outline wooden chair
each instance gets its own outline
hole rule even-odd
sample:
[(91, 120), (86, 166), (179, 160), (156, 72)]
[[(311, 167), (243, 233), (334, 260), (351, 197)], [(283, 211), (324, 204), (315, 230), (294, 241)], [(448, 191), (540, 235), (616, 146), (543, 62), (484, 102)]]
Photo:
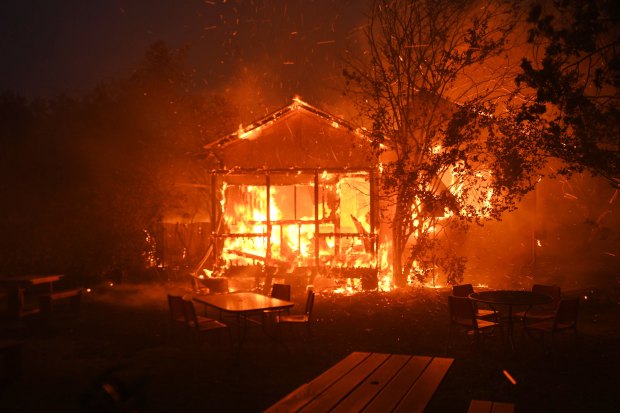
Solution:
[(283, 326), (290, 325), (298, 325), (305, 326), (309, 337), (311, 333), (310, 329), (312, 322), (312, 315), (314, 304), (315, 298), (315, 294), (313, 290), (308, 290), (304, 313), (300, 314), (278, 314), (276, 318), (277, 333), (278, 337), (281, 337), (281, 333)]
[(523, 325), (526, 331), (530, 336), (538, 335), (539, 341), (544, 345), (544, 337), (548, 334), (551, 338), (551, 344), (550, 348), (553, 353), (555, 346), (555, 339), (557, 335), (565, 331), (569, 330), (573, 331), (576, 345), (578, 340), (577, 331), (577, 322), (578, 316), (579, 298), (573, 298), (569, 299), (561, 299), (557, 309), (553, 318), (534, 322), (527, 322)]
[(494, 322), (481, 319), (476, 316), (475, 306), (473, 301), (465, 297), (449, 296), (448, 299), (449, 304), (450, 322), (448, 342), (448, 348), (451, 348), (454, 331), (456, 329), (463, 331), (468, 335), (473, 335), (474, 339), (474, 344), (478, 350), (481, 338), (493, 334), (496, 329), (500, 329), (501, 336), (503, 342), (503, 335), (502, 326), (499, 322)]
[[(493, 309), (479, 309), (477, 303), (473, 302), (476, 313), (476, 317), (492, 321), (497, 322), (497, 312)], [(471, 293), (475, 293), (472, 284), (462, 284), (453, 286), (452, 291), (453, 296), (460, 297), (468, 297)]]
[(553, 301), (549, 304), (533, 306), (527, 310), (514, 313), (515, 319), (521, 320), (525, 323), (537, 322), (547, 320), (552, 320), (556, 314), (561, 298), (561, 288), (556, 285), (551, 285), (533, 284), (531, 291), (537, 293), (544, 294), (552, 297)]

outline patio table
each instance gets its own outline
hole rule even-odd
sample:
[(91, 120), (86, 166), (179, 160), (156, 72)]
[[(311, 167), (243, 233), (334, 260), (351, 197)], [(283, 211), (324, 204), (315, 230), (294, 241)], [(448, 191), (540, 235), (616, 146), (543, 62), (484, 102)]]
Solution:
[(441, 357), (358, 352), (353, 352), (313, 380), (301, 386), (268, 408), (265, 412), (269, 413), (284, 412), (412, 412), (423, 412), (446, 374), (454, 359)]
[(292, 307), (295, 303), (288, 301), (279, 299), (252, 292), (236, 292), (224, 294), (196, 295), (192, 297), (194, 301), (215, 309), (220, 310), (220, 318), (222, 318), (222, 313), (227, 313), (232, 315), (236, 318), (239, 334), (239, 350), (244, 339), (248, 323), (257, 323), (257, 321), (249, 319), (251, 315), (261, 314), (266, 310), (280, 310)]
[(512, 352), (515, 350), (513, 331), (513, 306), (527, 306), (528, 308), (534, 305), (547, 304), (551, 302), (553, 298), (547, 295), (530, 291), (516, 290), (493, 290), (476, 292), (469, 295), (469, 298), (474, 301), (486, 303), (492, 307), (499, 306), (507, 306), (507, 333)]

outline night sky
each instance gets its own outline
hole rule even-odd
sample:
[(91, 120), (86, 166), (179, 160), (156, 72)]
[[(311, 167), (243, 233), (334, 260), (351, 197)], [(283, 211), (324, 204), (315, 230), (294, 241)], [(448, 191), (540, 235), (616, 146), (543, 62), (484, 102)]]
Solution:
[(342, 91), (341, 56), (361, 37), (368, 1), (348, 0), (123, 0), (97, 1), (71, 0), (56, 1), (41, 0), (4, 0), (0, 5), (0, 50), (3, 62), (0, 68), (0, 90), (10, 89), (28, 97), (51, 97), (63, 93), (83, 92), (106, 80), (128, 77), (143, 57), (148, 46), (162, 40), (171, 48), (189, 47), (189, 62), (206, 91), (227, 93), (242, 106), (249, 101), (278, 106), (285, 105), (296, 93), (309, 102), (337, 100)]

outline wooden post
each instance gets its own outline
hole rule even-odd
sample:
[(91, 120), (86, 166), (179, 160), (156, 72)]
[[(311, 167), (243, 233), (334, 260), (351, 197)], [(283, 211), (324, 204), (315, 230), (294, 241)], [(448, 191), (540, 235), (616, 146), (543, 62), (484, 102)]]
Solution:
[(319, 179), (318, 170), (315, 170), (314, 177), (314, 207), (315, 229), (314, 239), (315, 241), (315, 268), (313, 271), (313, 279), (317, 274), (320, 263), (320, 257), (319, 255), (320, 249), (319, 228), (320, 230), (319, 219)]
[(217, 267), (220, 258), (218, 252), (218, 239), (219, 225), (218, 225), (220, 218), (217, 212), (217, 205), (219, 204), (217, 198), (217, 177), (216, 173), (212, 173), (211, 176), (211, 230), (212, 240), (214, 259), (214, 267)]
[(268, 264), (271, 258), (271, 235), (272, 229), (270, 217), (270, 212), (271, 208), (270, 201), (270, 176), (265, 174), (266, 196), (266, 227), (267, 237), (266, 244), (265, 261), (265, 265), (269, 265)]
[(376, 199), (375, 176), (374, 169), (369, 170), (369, 171), (369, 192), (370, 202), (369, 221), (370, 229), (372, 258), (377, 268), (381, 265), (377, 260), (377, 252), (378, 248), (376, 228), (376, 222), (375, 224), (376, 215)]

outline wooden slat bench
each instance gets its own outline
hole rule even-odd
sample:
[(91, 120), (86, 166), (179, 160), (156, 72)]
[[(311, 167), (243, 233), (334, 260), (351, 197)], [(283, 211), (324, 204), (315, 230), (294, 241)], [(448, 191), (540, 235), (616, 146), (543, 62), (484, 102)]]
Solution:
[(472, 400), (468, 409), (468, 413), (513, 413), (515, 408), (514, 404), (510, 403), (492, 401), (482, 400)]
[(308, 383), (304, 384), (267, 409), (266, 412), (384, 412), (388, 411), (401, 412), (423, 412), (453, 362), (451, 358), (374, 353), (354, 352)]
[(48, 315), (52, 313), (53, 307), (53, 302), (60, 300), (69, 300), (71, 307), (74, 311), (79, 311), (80, 307), (81, 301), (82, 288), (76, 288), (76, 289), (57, 291), (47, 293), (39, 295), (39, 305), (42, 313)]
[(2, 378), (11, 381), (15, 381), (19, 380), (21, 376), (22, 352), (23, 341), (10, 339), (0, 339), (0, 353), (3, 357), (3, 370), (2, 368), (3, 373)]

